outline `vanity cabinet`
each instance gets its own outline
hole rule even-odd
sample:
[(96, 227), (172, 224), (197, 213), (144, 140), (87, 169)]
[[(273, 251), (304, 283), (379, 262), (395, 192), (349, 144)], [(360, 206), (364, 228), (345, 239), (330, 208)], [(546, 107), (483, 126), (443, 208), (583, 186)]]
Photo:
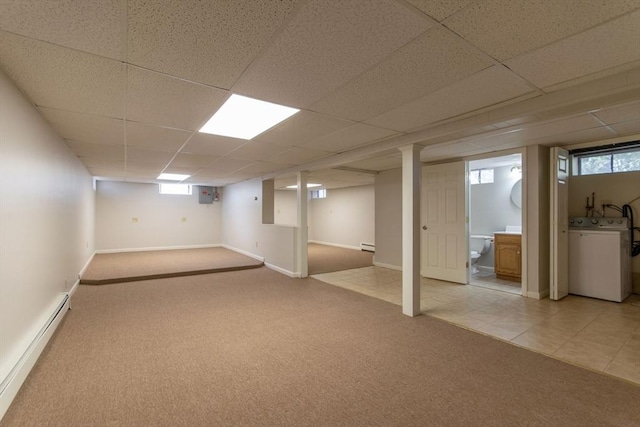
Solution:
[(521, 268), (522, 264), (521, 247), (521, 234), (494, 233), (495, 257), (495, 273), (497, 278), (519, 282), (521, 281)]

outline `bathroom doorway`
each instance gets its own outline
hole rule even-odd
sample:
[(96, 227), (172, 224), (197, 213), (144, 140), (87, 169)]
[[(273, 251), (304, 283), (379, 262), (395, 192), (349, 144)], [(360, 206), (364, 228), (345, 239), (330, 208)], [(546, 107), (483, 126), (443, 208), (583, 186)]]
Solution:
[(522, 154), (518, 153), (504, 156), (468, 161), (468, 171), (469, 253), (469, 284), (516, 294), (522, 294), (522, 227), (523, 223), (522, 206)]

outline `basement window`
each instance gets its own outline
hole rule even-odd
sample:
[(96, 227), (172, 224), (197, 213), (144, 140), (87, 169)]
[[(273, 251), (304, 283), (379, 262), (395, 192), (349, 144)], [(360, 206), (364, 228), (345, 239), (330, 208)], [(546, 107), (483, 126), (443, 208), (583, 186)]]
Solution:
[(592, 149), (588, 151), (576, 151), (572, 152), (574, 161), (574, 175), (583, 175), (606, 174), (635, 171), (640, 171), (640, 141), (635, 143), (614, 147), (609, 146)]
[(474, 170), (469, 170), (469, 181), (471, 185), (480, 184), (494, 183), (494, 169), (478, 169)]
[(311, 199), (319, 199), (326, 198), (327, 196), (327, 190), (325, 189), (320, 189), (316, 190), (312, 190), (310, 191), (311, 197)]
[(161, 183), (159, 186), (159, 193), (165, 195), (192, 195), (192, 186), (187, 184)]

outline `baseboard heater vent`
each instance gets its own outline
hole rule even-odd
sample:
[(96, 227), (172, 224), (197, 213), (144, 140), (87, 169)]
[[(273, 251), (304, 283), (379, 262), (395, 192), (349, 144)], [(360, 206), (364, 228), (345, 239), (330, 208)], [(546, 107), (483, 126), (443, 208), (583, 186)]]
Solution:
[(69, 308), (70, 301), (67, 293), (61, 295), (61, 300), (47, 321), (13, 368), (7, 375), (0, 385), (0, 420), (3, 418), (11, 403), (51, 337)]
[(362, 251), (375, 252), (375, 245), (371, 243), (365, 243), (361, 242), (360, 245)]

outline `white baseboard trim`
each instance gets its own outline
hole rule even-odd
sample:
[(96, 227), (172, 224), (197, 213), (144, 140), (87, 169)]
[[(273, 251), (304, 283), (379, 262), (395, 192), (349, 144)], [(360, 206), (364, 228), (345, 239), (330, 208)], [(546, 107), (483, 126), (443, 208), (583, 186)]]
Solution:
[(71, 288), (68, 293), (69, 297), (72, 297), (75, 292), (76, 292), (78, 288), (80, 283), (80, 279), (79, 279), (75, 281), (75, 282)]
[(96, 254), (116, 253), (127, 252), (155, 251), (166, 250), (192, 249), (205, 248), (221, 247), (225, 245), (219, 244), (204, 244), (200, 245), (185, 245), (175, 246), (155, 247), (133, 248), (110, 249), (106, 249), (96, 250)]
[(78, 274), (78, 278), (79, 280), (86, 270), (92, 261), (95, 256), (97, 252), (95, 250), (91, 255)]
[(299, 272), (292, 272), (272, 264), (266, 263), (265, 262), (265, 266), (273, 270), (293, 278), (300, 278), (300, 275), (301, 276)]
[(224, 244), (219, 245), (224, 248), (241, 254), (255, 259), (264, 262), (264, 257), (259, 256), (244, 250)]
[(308, 243), (312, 243), (342, 248), (349, 249), (357, 250), (359, 251), (361, 250), (360, 246), (356, 246), (346, 245), (334, 243), (319, 241), (313, 240), (309, 240)]
[(537, 300), (543, 299), (549, 296), (550, 292), (549, 290), (544, 290), (546, 291), (538, 292), (533, 292), (531, 291), (527, 292), (526, 296), (529, 298), (539, 299)]
[(69, 307), (69, 294), (64, 294), (61, 301), (55, 308), (53, 312), (19, 360), (0, 385), (0, 420), (3, 418), (10, 405), (51, 337), (65, 315)]
[(402, 268), (403, 267), (394, 265), (382, 263), (374, 261), (373, 264), (375, 266), (386, 268), (398, 271), (402, 271)]

